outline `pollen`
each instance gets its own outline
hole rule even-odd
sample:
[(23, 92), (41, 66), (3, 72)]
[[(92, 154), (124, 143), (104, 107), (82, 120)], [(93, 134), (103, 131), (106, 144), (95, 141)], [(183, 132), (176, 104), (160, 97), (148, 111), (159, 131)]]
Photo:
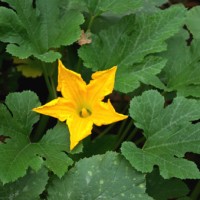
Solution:
[(81, 116), (79, 117), (85, 118), (90, 116), (91, 115), (91, 111), (85, 108), (82, 108), (79, 114)]

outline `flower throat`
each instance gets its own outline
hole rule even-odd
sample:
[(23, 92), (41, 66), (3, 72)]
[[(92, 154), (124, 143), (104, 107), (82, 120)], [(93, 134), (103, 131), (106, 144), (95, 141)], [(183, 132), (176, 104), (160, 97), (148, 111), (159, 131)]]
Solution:
[(85, 118), (90, 116), (91, 115), (91, 111), (85, 108), (82, 108), (79, 114), (81, 116), (79, 117)]

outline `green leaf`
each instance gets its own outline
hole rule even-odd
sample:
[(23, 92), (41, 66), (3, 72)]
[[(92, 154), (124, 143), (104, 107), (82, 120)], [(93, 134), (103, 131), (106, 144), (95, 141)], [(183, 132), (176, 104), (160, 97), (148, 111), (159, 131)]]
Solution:
[(69, 45), (79, 39), (81, 33), (79, 25), (83, 23), (83, 18), (82, 14), (78, 11), (73, 10), (69, 10), (64, 4), (64, 0), (54, 0), (50, 1), (46, 0), (40, 1), (36, 1), (36, 8), (33, 8), (32, 4), (33, 0), (25, 0), (27, 1), (17, 0), (14, 1), (10, 0), (4, 0), (4, 2), (7, 2), (14, 10), (2, 7), (0, 9), (0, 13), (1, 17), (0, 22), (0, 40), (4, 42), (9, 43), (7, 46), (7, 51), (15, 56), (23, 59), (28, 57), (32, 55), (41, 60), (47, 62), (52, 62), (61, 57), (60, 53), (50, 50), (50, 49), (59, 47), (62, 45)]
[(97, 155), (89, 158), (85, 158), (76, 163), (76, 164), (61, 180), (59, 179), (54, 180), (48, 191), (49, 196), (48, 200), (54, 200), (59, 198), (60, 200), (69, 199), (73, 200), (80, 199), (84, 200), (103, 199), (111, 200), (112, 199), (119, 200), (148, 199), (152, 199), (145, 192), (145, 184), (144, 175), (135, 171), (125, 159), (120, 155), (116, 153), (112, 152), (108, 152), (103, 155)]
[(200, 29), (199, 25), (200, 21), (199, 17), (200, 13), (200, 8), (199, 6), (195, 6), (197, 7), (194, 7), (188, 11), (186, 21), (187, 28), (189, 29), (195, 39), (200, 39)]
[(61, 178), (68, 169), (68, 166), (72, 164), (72, 160), (63, 152), (70, 152), (69, 147), (69, 133), (67, 128), (65, 124), (63, 123), (59, 123), (52, 129), (47, 131), (46, 135), (44, 135), (44, 136), (39, 143), (35, 144), (36, 151), (38, 151), (38, 154), (46, 159), (45, 161), (45, 165), (50, 169), (57, 175)]
[(69, 153), (69, 133), (67, 129), (65, 124), (59, 123), (51, 130), (48, 130), (45, 136), (37, 143), (31, 143), (29, 136), (32, 130), (32, 125), (38, 121), (39, 115), (32, 111), (32, 108), (39, 106), (39, 102), (38, 98), (35, 93), (28, 91), (20, 93), (13, 93), (8, 95), (6, 99), (5, 104), (0, 104), (0, 117), (1, 121), (0, 126), (0, 135), (11, 137), (6, 140), (6, 144), (0, 142), (0, 180), (4, 183), (14, 181), (20, 177), (24, 176), (26, 174), (26, 170), (30, 167), (35, 170), (41, 169), (42, 162), (51, 170), (60, 177), (68, 170), (68, 166), (72, 164), (72, 160), (63, 152), (68, 151)]
[(141, 6), (142, 2), (141, 0), (133, 0), (135, 1), (129, 0), (91, 0), (84, 0), (86, 6), (90, 14), (95, 17), (100, 15), (106, 12), (111, 12), (119, 14), (124, 13), (132, 13), (136, 11), (136, 9), (137, 9)]
[(179, 197), (183, 197), (187, 195), (189, 192), (189, 190), (187, 186), (184, 182), (179, 179), (174, 178), (170, 179), (167, 180), (162, 178), (159, 174), (159, 172), (156, 168), (152, 173), (148, 174), (147, 174), (146, 178), (147, 182), (146, 184), (147, 190), (146, 190), (148, 194), (154, 198), (156, 200), (162, 200), (175, 199)]
[(125, 93), (127, 93), (136, 89), (140, 86), (140, 83), (142, 83), (156, 87), (156, 88), (165, 89), (165, 86), (156, 75), (160, 73), (162, 69), (165, 65), (166, 64), (166, 60), (162, 58), (158, 57), (150, 56), (151, 57), (146, 57), (143, 62), (134, 65), (129, 67), (119, 68), (119, 70), (116, 76), (116, 80), (115, 89)]
[[(130, 92), (139, 86), (139, 81), (140, 83), (143, 76), (144, 78), (144, 82), (151, 84), (154, 78), (153, 85), (163, 85), (156, 76), (164, 66), (165, 60), (157, 58), (145, 58), (147, 55), (165, 50), (166, 46), (165, 40), (169, 38), (179, 31), (179, 28), (183, 25), (184, 19), (185, 11), (182, 7), (176, 6), (166, 10), (161, 10), (155, 13), (143, 13), (136, 15), (131, 15), (123, 17), (120, 21), (108, 29), (102, 31), (97, 35), (93, 35), (91, 44), (82, 46), (79, 50), (79, 55), (83, 60), (85, 66), (95, 71), (109, 68), (117, 64), (118, 68), (116, 82), (116, 89), (123, 92)], [(134, 76), (135, 71), (139, 71), (140, 77)], [(137, 68), (138, 64), (142, 69)], [(143, 69), (143, 65), (145, 65), (145, 70)], [(148, 76), (145, 74), (148, 73)], [(128, 84), (128, 87), (125, 85)]]
[(186, 37), (184, 32), (181, 32), (174, 37), (169, 40), (168, 43), (168, 50), (164, 53), (162, 54), (164, 58), (165, 58), (169, 59), (164, 69), (164, 75), (166, 79), (167, 87), (169, 91), (177, 91), (178, 95), (200, 97), (200, 91), (199, 93), (200, 85), (200, 74), (199, 61), (200, 57), (198, 52), (200, 51), (200, 40), (193, 40), (191, 46), (186, 45)]
[(38, 77), (42, 75), (43, 69), (42, 71), (41, 61), (40, 61), (37, 59), (19, 59), (15, 57), (13, 60), (13, 62), (16, 66), (17, 70), (22, 72), (23, 76), (27, 77), (31, 77), (34, 78)]
[(131, 15), (123, 17), (119, 22), (110, 28), (106, 30), (101, 31), (97, 36), (93, 34), (93, 39), (91, 44), (87, 45), (83, 45), (80, 49), (79, 54), (84, 61), (85, 66), (94, 70), (103, 69), (110, 67), (114, 65), (131, 65), (143, 61), (144, 57), (149, 54), (162, 51), (166, 49), (166, 45), (165, 40), (169, 38), (178, 32), (179, 28), (183, 25), (184, 20), (185, 10), (181, 7), (173, 7), (166, 10), (154, 13), (148, 13), (135, 15)]
[(145, 12), (153, 12), (161, 8), (158, 7), (160, 6), (167, 2), (166, 0), (150, 0), (152, 1), (147, 0), (143, 0), (143, 4), (142, 11)]
[(44, 168), (42, 168), (42, 169), (37, 172), (36, 172), (29, 170), (27, 174), (27, 175), (13, 183), (6, 184), (4, 185), (0, 184), (0, 199), (7, 200), (13, 199), (16, 200), (35, 200), (45, 189), (46, 184), (47, 186), (48, 176), (48, 171)]
[(144, 130), (144, 136), (146, 137), (146, 141), (142, 149), (138, 148), (134, 143), (128, 142), (123, 143), (121, 150), (123, 155), (125, 156), (136, 169), (142, 172), (151, 172), (154, 165), (158, 165), (160, 170), (161, 175), (165, 178), (175, 177), (183, 179), (190, 178), (200, 178), (200, 173), (196, 165), (191, 161), (184, 159), (184, 156), (186, 152), (200, 153), (200, 148), (199, 144), (200, 140), (200, 123), (193, 124), (190, 122), (200, 119), (200, 109), (199, 111), (200, 101), (178, 97), (174, 99), (172, 104), (164, 108), (164, 98), (156, 91), (149, 90), (141, 95), (143, 96), (136, 97), (131, 101), (130, 110), (130, 115), (135, 121), (135, 125), (139, 128)]
[(36, 94), (30, 91), (25, 91), (21, 93), (11, 93), (6, 97), (5, 104), (0, 104), (0, 111), (1, 109), (0, 116), (1, 120), (0, 127), (1, 134), (8, 136), (14, 139), (19, 139), (19, 136), (24, 137), (28, 135), (32, 131), (32, 127), (39, 119), (39, 115), (33, 112), (31, 108), (37, 107), (40, 105), (39, 100)]

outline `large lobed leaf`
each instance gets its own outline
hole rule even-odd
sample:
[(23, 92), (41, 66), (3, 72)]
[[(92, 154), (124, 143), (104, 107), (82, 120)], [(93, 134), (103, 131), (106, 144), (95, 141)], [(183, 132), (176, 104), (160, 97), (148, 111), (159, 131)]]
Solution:
[(198, 6), (188, 11), (186, 18), (186, 23), (187, 27), (192, 34), (193, 39), (190, 45), (187, 44), (186, 41), (189, 37), (187, 33), (183, 31), (176, 35), (168, 41), (168, 50), (163, 53), (163, 57), (168, 60), (167, 64), (164, 69), (164, 73), (166, 80), (168, 91), (177, 91), (178, 95), (200, 97), (200, 74), (199, 61), (200, 57), (198, 53), (200, 49), (200, 30), (198, 25), (200, 22), (199, 16), (200, 10)]
[(172, 104), (164, 108), (164, 98), (156, 91), (151, 90), (143, 93), (142, 96), (136, 97), (131, 101), (130, 110), (130, 115), (135, 121), (135, 125), (139, 128), (144, 130), (144, 136), (146, 137), (146, 141), (142, 149), (138, 148), (134, 143), (128, 142), (123, 143), (121, 150), (123, 154), (137, 170), (144, 172), (151, 172), (154, 165), (158, 165), (160, 170), (161, 175), (165, 178), (175, 177), (183, 179), (188, 178), (200, 178), (200, 173), (195, 163), (183, 158), (186, 152), (200, 153), (200, 148), (199, 144), (200, 140), (200, 123), (193, 124), (190, 122), (200, 119), (200, 101), (188, 99), (181, 97), (175, 98)]
[(32, 55), (43, 61), (52, 62), (61, 57), (60, 53), (54, 51), (49, 49), (61, 47), (59, 46), (63, 45), (68, 45), (74, 42), (79, 39), (81, 33), (79, 25), (83, 23), (84, 20), (82, 14), (79, 12), (74, 10), (70, 10), (63, 4), (64, 0), (55, 0), (47, 1), (49, 0), (36, 1), (36, 8), (33, 8), (33, 0), (4, 0), (4, 2), (7, 2), (14, 10), (3, 7), (0, 8), (0, 40), (4, 42), (9, 43), (7, 46), (7, 51), (13, 55), (22, 58), (26, 58)]
[(34, 200), (37, 198), (39, 198), (39, 196), (45, 189), (46, 184), (47, 186), (48, 176), (48, 171), (44, 168), (43, 168), (36, 172), (29, 170), (26, 176), (23, 177), (13, 183), (9, 183), (4, 185), (0, 184), (0, 199), (3, 200), (8, 200), (12, 199), (17, 200)]
[(138, 172), (134, 169), (131, 166), (121, 155), (113, 152), (108, 152), (103, 155), (97, 155), (89, 158), (85, 158), (77, 162), (75, 166), (61, 179), (55, 179), (48, 189), (49, 200), (63, 200), (67, 199), (74, 200), (80, 199), (84, 200), (103, 199), (109, 200), (113, 199), (118, 200), (136, 200), (143, 199), (141, 200), (153, 199), (145, 193), (145, 182), (144, 175)]
[(198, 52), (200, 51), (200, 40), (193, 40), (190, 46), (187, 45), (185, 40), (189, 36), (183, 32), (181, 32), (172, 38), (168, 41), (168, 50), (161, 55), (168, 60), (166, 65), (163, 71), (164, 71), (164, 75), (166, 80), (168, 91), (177, 91), (178, 95), (189, 96), (200, 97), (200, 70), (199, 66), (200, 62), (199, 61), (200, 57)]
[(165, 50), (167, 46), (166, 45), (165, 40), (169, 38), (178, 32), (184, 21), (185, 10), (182, 7), (176, 6), (166, 10), (161, 10), (154, 13), (140, 13), (136, 15), (131, 15), (123, 17), (120, 21), (108, 29), (102, 31), (97, 35), (93, 35), (92, 42), (91, 44), (82, 46), (79, 51), (79, 55), (83, 60), (85, 66), (94, 70), (100, 70), (112, 67), (117, 64), (118, 68), (115, 89), (116, 89), (122, 92), (130, 92), (139, 87), (139, 83), (141, 82), (155, 86), (163, 89), (164, 87), (161, 81), (156, 76), (165, 65), (165, 59), (155, 57), (146, 58), (147, 55)]
[(23, 176), (26, 174), (26, 170), (30, 167), (33, 169), (38, 170), (43, 163), (51, 170), (60, 177), (68, 170), (68, 166), (72, 164), (72, 160), (63, 152), (65, 151), (69, 151), (69, 134), (66, 125), (59, 123), (51, 130), (48, 131), (38, 143), (31, 143), (29, 136), (31, 132), (33, 124), (37, 122), (40, 116), (31, 110), (39, 105), (39, 100), (35, 93), (28, 91), (20, 93), (12, 93), (7, 96), (5, 101), (5, 105), (3, 104), (0, 105), (0, 117), (1, 121), (0, 126), (0, 135), (11, 137), (5, 141), (7, 143), (0, 143), (0, 180), (4, 183), (14, 181), (18, 178)]

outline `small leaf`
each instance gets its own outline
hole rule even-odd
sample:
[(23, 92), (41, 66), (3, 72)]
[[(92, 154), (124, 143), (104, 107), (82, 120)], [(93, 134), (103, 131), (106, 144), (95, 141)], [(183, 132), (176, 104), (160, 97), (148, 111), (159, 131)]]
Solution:
[(84, 22), (83, 15), (78, 11), (72, 10), (70, 4), (63, 4), (64, 0), (54, 0), (50, 1), (46, 0), (40, 1), (36, 1), (36, 6), (34, 9), (32, 5), (32, 0), (23, 1), (19, 0), (11, 1), (13, 0), (3, 0), (6, 2), (13, 8), (13, 10), (8, 8), (2, 7), (0, 9), (0, 13), (1, 17), (0, 22), (0, 40), (9, 44), (7, 46), (7, 51), (13, 55), (22, 59), (27, 58), (32, 55), (41, 60), (47, 62), (52, 62), (61, 57), (61, 53), (55, 52), (57, 48), (63, 45), (69, 45), (78, 40), (81, 34), (80, 25)]
[(192, 162), (183, 158), (186, 152), (200, 153), (199, 143), (200, 141), (200, 123), (192, 124), (191, 121), (200, 119), (200, 101), (188, 99), (181, 97), (175, 98), (172, 104), (164, 108), (164, 98), (156, 91), (147, 91), (142, 94), (142, 96), (136, 97), (131, 101), (130, 110), (130, 115), (135, 121), (135, 125), (139, 128), (144, 130), (144, 134), (146, 138), (146, 141), (142, 149), (138, 148), (134, 143), (128, 142), (124, 142), (121, 149), (123, 154), (138, 171), (145, 172), (151, 172), (154, 165), (158, 165), (160, 170), (161, 175), (165, 178), (177, 177), (182, 179), (191, 178), (200, 178), (200, 173), (196, 165)]
[(87, 44), (89, 44), (93, 41), (89, 38), (91, 37), (91, 33), (90, 32), (86, 32), (86, 34), (83, 29), (81, 32), (81, 37), (78, 41), (78, 44), (81, 46)]
[(27, 174), (27, 175), (13, 183), (6, 184), (4, 185), (0, 184), (0, 199), (7, 200), (13, 199), (16, 200), (35, 200), (45, 189), (46, 184), (47, 186), (48, 176), (48, 171), (44, 168), (42, 168), (42, 169), (37, 172), (36, 172), (29, 170)]
[[(7, 96), (5, 101), (6, 107), (4, 104), (0, 104), (0, 116), (1, 120), (0, 127), (0, 135), (7, 136), (10, 138), (6, 139), (6, 143), (0, 143), (0, 180), (4, 183), (14, 181), (20, 177), (24, 176), (26, 174), (26, 170), (30, 167), (36, 170), (40, 169), (43, 162), (50, 170), (60, 177), (68, 170), (68, 166), (72, 164), (72, 160), (64, 152), (69, 152), (69, 133), (65, 124), (59, 123), (51, 130), (48, 130), (45, 136), (37, 143), (31, 143), (29, 136), (32, 130), (33, 124), (37, 122), (40, 116), (31, 110), (31, 109), (40, 105), (38, 98), (35, 93), (28, 91), (20, 93), (12, 93)], [(45, 161), (42, 161), (44, 157)]]
[(61, 180), (57, 179), (53, 181), (52, 185), (48, 188), (49, 200), (60, 199), (60, 200), (69, 199), (75, 200), (76, 199), (88, 200), (99, 199), (105, 199), (109, 200), (113, 199), (118, 200), (123, 200), (144, 199), (142, 200), (153, 199), (146, 194), (145, 193), (145, 185), (144, 176), (133, 169), (127, 161), (120, 155), (113, 152), (109, 152), (103, 155), (98, 155), (88, 158), (79, 161)]
[(21, 71), (23, 75), (23, 76), (27, 77), (31, 77), (34, 78), (38, 77), (42, 75), (42, 70), (41, 63), (38, 62), (38, 60), (30, 59), (20, 59), (16, 57), (13, 60), (13, 62), (16, 66), (18, 71)]

